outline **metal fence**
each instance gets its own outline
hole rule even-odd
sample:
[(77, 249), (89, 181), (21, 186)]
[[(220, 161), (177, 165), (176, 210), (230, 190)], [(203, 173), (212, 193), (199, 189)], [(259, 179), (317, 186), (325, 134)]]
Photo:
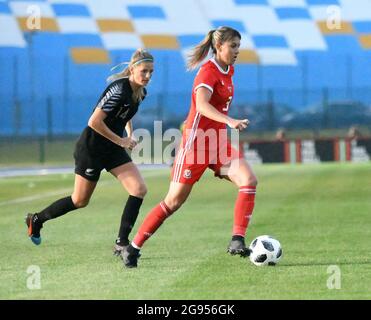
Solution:
[[(334, 89), (323, 88), (306, 92), (311, 99), (311, 104), (304, 108), (297, 108), (295, 101), (304, 93), (299, 90), (265, 90), (262, 95), (256, 91), (236, 91), (237, 100), (232, 103), (230, 111), (231, 116), (242, 118), (250, 118), (252, 131), (273, 130), (281, 127), (291, 129), (303, 129), (314, 128), (318, 129), (339, 128), (346, 128), (352, 125), (371, 126), (371, 110), (370, 105), (356, 99), (332, 99), (331, 95)], [(66, 99), (56, 96), (51, 96), (36, 98), (32, 100), (28, 98), (20, 99), (10, 99), (6, 97), (1, 97), (0, 114), (0, 136), (53, 136), (73, 134), (78, 134), (85, 126), (97, 100), (97, 96), (74, 97)], [(189, 92), (166, 94), (149, 94), (148, 98), (143, 103), (134, 119), (136, 127), (151, 129), (155, 120), (163, 122), (164, 127), (179, 127), (186, 117), (189, 109), (191, 96)], [(357, 89), (353, 91), (371, 101), (371, 88)]]
[[(230, 112), (232, 116), (249, 118), (251, 122), (250, 131), (274, 130), (282, 127), (286, 128), (305, 129), (344, 128), (354, 125), (371, 126), (370, 114), (371, 94), (370, 75), (358, 65), (358, 56), (333, 57), (338, 63), (322, 74), (312, 59), (304, 57), (300, 60), (300, 65), (292, 69), (288, 67), (267, 68), (260, 65), (237, 65), (235, 79), (235, 95)], [(77, 134), (83, 129), (102, 90), (109, 66), (74, 65), (67, 55), (54, 57), (47, 53), (39, 54), (30, 51), (22, 54), (0, 55), (0, 137), (45, 136), (50, 137), (64, 135)], [(149, 93), (133, 122), (138, 126), (151, 129), (154, 120), (164, 121), (164, 127), (178, 127), (186, 117), (190, 104), (192, 83), (194, 75), (185, 72), (183, 66), (176, 67), (163, 56), (156, 61), (156, 70), (153, 82), (148, 89)], [(115, 62), (125, 60), (124, 57), (115, 57)], [(363, 65), (371, 66), (371, 62), (363, 61)], [(285, 77), (286, 85), (280, 82)], [(77, 85), (84, 80), (84, 86)]]

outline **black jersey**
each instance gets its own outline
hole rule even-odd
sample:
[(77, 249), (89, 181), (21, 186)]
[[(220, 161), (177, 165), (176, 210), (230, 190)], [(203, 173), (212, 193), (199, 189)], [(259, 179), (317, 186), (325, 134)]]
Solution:
[[(139, 103), (132, 100), (132, 94), (133, 92), (127, 77), (112, 82), (105, 90), (100, 97), (94, 109), (101, 108), (107, 115), (104, 121), (108, 128), (122, 138), (124, 131), (126, 125), (132, 118), (138, 110)], [(121, 148), (88, 126), (84, 130), (80, 138), (78, 143), (84, 144), (92, 151), (107, 153), (112, 147), (117, 148), (117, 147)], [(144, 92), (146, 95), (146, 91), (144, 88)], [(144, 96), (142, 100), (146, 97)]]

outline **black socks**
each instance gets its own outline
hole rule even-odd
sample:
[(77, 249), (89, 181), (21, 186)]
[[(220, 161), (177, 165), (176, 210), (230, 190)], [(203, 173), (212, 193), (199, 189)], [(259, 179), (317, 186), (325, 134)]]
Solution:
[(139, 213), (139, 210), (142, 204), (143, 199), (130, 195), (127, 201), (121, 218), (121, 222), (118, 237), (115, 243), (122, 245), (128, 245), (129, 241), (128, 237), (135, 223)]
[[(128, 245), (129, 241), (128, 237), (135, 223), (139, 213), (139, 210), (142, 204), (143, 199), (130, 195), (127, 201), (121, 218), (121, 222), (117, 241), (115, 242), (121, 245)], [(56, 218), (76, 209), (77, 209), (74, 204), (70, 195), (67, 197), (63, 198), (56, 201), (46, 208), (38, 213), (37, 212), (38, 219), (38, 223), (42, 226), (43, 223), (51, 219)]]
[(72, 200), (71, 196), (57, 200), (49, 206), (37, 214), (38, 217), (41, 224), (48, 220), (56, 218), (65, 214), (69, 212), (70, 211), (77, 209), (74, 204)]

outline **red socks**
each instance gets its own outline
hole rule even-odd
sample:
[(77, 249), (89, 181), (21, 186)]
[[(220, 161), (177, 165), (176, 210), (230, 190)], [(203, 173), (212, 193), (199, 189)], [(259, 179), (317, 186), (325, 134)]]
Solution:
[[(239, 191), (235, 206), (233, 231), (233, 235), (239, 235), (244, 237), (253, 211), (256, 191), (256, 186), (244, 186), (239, 188)], [(132, 244), (134, 248), (140, 249), (148, 238), (152, 236), (165, 220), (167, 218), (173, 213), (167, 206), (163, 200), (162, 202), (152, 209), (146, 217), (134, 238)]]
[(139, 229), (133, 240), (132, 244), (134, 248), (140, 249), (148, 238), (152, 236), (160, 226), (166, 218), (170, 216), (173, 212), (167, 207), (164, 201), (163, 201), (155, 207), (149, 212)]
[(253, 212), (256, 190), (256, 186), (243, 186), (239, 188), (239, 191), (235, 206), (234, 216), (233, 235), (239, 235), (245, 237), (246, 230), (248, 226), (251, 216)]

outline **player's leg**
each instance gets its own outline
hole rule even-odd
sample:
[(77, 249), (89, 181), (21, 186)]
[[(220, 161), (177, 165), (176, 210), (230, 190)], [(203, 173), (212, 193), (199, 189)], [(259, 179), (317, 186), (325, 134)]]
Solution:
[(230, 254), (239, 254), (242, 256), (249, 255), (249, 251), (245, 245), (245, 234), (254, 209), (257, 180), (255, 175), (250, 165), (242, 158), (238, 159), (234, 159), (227, 167), (223, 168), (223, 172), (226, 172), (228, 179), (234, 183), (239, 189), (238, 195), (235, 203), (234, 214), (234, 220), (232, 234), (232, 239), (227, 249)]
[(91, 181), (77, 174), (75, 176), (75, 181), (74, 190), (71, 196), (65, 197), (58, 200), (54, 202), (50, 205), (41, 211), (37, 213), (33, 214), (29, 213), (26, 217), (26, 223), (28, 227), (28, 234), (34, 244), (35, 243), (37, 245), (41, 243), (40, 229), (42, 228), (44, 223), (49, 220), (54, 219), (63, 215), (75, 209), (85, 207), (88, 203), (98, 181)]
[(188, 197), (192, 189), (193, 185), (174, 182), (171, 182), (170, 187), (168, 193), (163, 201), (159, 203), (156, 207), (152, 209), (146, 217), (143, 223), (139, 229), (133, 241), (133, 245), (138, 249), (142, 247), (144, 243), (159, 227), (163, 223), (165, 219), (169, 217), (177, 210), (178, 210)]
[(188, 197), (194, 184), (187, 184), (176, 182), (171, 182), (168, 193), (163, 201), (161, 202), (148, 213), (138, 231), (131, 244), (123, 252), (122, 257), (126, 267), (136, 267), (139, 252), (146, 240), (153, 235), (166, 219), (172, 215), (177, 210), (178, 210)]
[(140, 249), (148, 238), (154, 234), (154, 233), (169, 216), (181, 207), (188, 197), (192, 189), (194, 183), (198, 181), (207, 167), (206, 163), (199, 164), (194, 161), (193, 151), (188, 149), (181, 148), (179, 150), (172, 168), (171, 177), (172, 182), (171, 182), (168, 193), (163, 201), (161, 202), (148, 213), (138, 231), (131, 244), (123, 251), (122, 256), (125, 267), (136, 267)]
[(137, 219), (141, 205), (142, 205), (143, 199), (147, 192), (147, 188), (143, 179), (136, 165), (132, 162), (129, 162), (110, 170), (110, 173), (116, 177), (129, 194), (129, 196), (126, 202), (121, 218), (120, 226), (114, 249), (114, 255), (120, 255), (121, 251), (129, 244), (129, 235)]

